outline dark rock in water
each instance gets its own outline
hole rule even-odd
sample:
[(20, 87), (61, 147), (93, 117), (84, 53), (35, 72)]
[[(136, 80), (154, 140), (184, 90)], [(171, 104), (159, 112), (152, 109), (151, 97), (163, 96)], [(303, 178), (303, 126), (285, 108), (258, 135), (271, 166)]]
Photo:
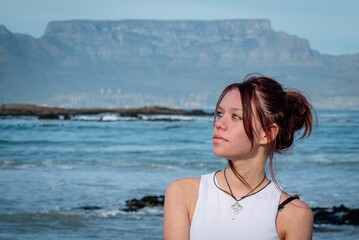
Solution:
[(344, 206), (345, 205), (341, 205), (338, 207), (334, 206), (333, 208), (312, 208), (314, 216), (314, 223), (317, 224), (323, 224), (344, 225), (359, 225), (359, 209), (350, 209)]
[(55, 114), (46, 114), (42, 115), (39, 115), (38, 119), (43, 120), (56, 120), (60, 119), (59, 115)]
[(213, 115), (200, 110), (187, 110), (171, 108), (159, 107), (155, 106), (151, 107), (133, 108), (115, 108), (111, 109), (105, 108), (65, 108), (42, 106), (27, 104), (0, 104), (0, 116), (39, 116), (40, 119), (59, 119), (62, 115), (64, 120), (69, 120), (72, 118), (69, 116), (80, 115), (90, 115), (106, 113), (117, 114), (122, 117), (132, 117), (140, 119), (140, 115), (165, 115), (169, 116), (173, 115), (190, 116), (206, 116)]
[[(359, 225), (359, 209), (350, 209), (344, 206), (343, 204), (338, 207), (334, 206), (333, 208), (323, 208), (317, 207), (312, 209), (314, 216), (314, 224), (321, 224), (344, 225)], [(146, 196), (141, 199), (135, 199), (127, 200), (126, 203), (127, 208), (123, 209), (123, 211), (132, 212), (139, 210), (145, 207), (155, 207), (164, 205), (164, 195), (158, 196)]]
[(127, 208), (121, 210), (128, 212), (133, 212), (141, 209), (145, 207), (152, 207), (163, 206), (164, 204), (164, 196), (162, 195), (158, 196), (146, 196), (141, 199), (135, 199), (127, 200), (126, 203)]
[[(350, 209), (344, 206), (343, 204), (338, 207), (334, 206), (333, 208), (325, 208), (317, 207), (312, 209), (314, 216), (314, 223), (317, 224), (345, 225), (359, 225), (359, 209)], [(131, 199), (126, 201), (126, 208), (120, 210), (130, 212), (135, 212), (143, 208), (148, 207), (163, 207), (164, 203), (164, 196), (162, 195), (157, 196), (155, 195), (144, 196), (144, 197), (140, 199)], [(83, 210), (87, 211), (98, 210), (104, 209), (102, 207), (94, 206), (85, 206), (72, 209), (74, 210)], [(331, 231), (331, 230), (315, 227), (315, 231)]]
[(141, 200), (135, 199), (130, 199), (132, 200), (127, 200), (126, 203), (127, 208), (121, 210), (123, 210), (129, 212), (131, 212), (136, 211), (145, 207), (145, 205)]
[(183, 115), (198, 116), (210, 116), (214, 114), (212, 113), (206, 113), (205, 111), (197, 109), (193, 110), (183, 113), (185, 114)]
[(70, 115), (66, 114), (63, 116), (63, 120), (71, 120), (71, 119)]
[(87, 211), (98, 210), (104, 209), (102, 207), (96, 206), (83, 206), (81, 207), (77, 207), (72, 209), (75, 210), (83, 210)]
[(154, 118), (152, 119), (146, 119), (146, 121), (151, 122), (178, 122), (185, 121), (181, 119), (167, 118)]

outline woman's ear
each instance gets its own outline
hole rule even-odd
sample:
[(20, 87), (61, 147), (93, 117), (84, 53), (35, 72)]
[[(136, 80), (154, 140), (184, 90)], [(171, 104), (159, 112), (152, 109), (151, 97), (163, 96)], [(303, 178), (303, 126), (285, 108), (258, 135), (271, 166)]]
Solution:
[(274, 140), (277, 136), (278, 134), (279, 128), (277, 124), (273, 123), (267, 130), (266, 132), (264, 131), (263, 130), (262, 136), (260, 140), (260, 144), (267, 144)]

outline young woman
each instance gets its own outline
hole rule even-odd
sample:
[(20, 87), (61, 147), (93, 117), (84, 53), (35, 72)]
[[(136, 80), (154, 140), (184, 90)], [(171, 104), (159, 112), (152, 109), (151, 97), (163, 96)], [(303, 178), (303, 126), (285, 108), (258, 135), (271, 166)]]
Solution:
[[(270, 78), (262, 76), (251, 76), (241, 83), (232, 84), (225, 88), (218, 100), (216, 108), (213, 132), (213, 146), (215, 155), (227, 159), (228, 164), (225, 169), (196, 178), (179, 179), (172, 182), (166, 192), (164, 214), (164, 240), (195, 240), (268, 239), (303, 240), (312, 238), (313, 216), (310, 207), (297, 197), (289, 195), (281, 190), (275, 179), (273, 167), (274, 154), (283, 152), (292, 146), (296, 132), (302, 130), (302, 138), (309, 136), (312, 130), (313, 119), (312, 108), (307, 99), (300, 93), (296, 91), (285, 91), (279, 83)], [(267, 163), (269, 167), (270, 178), (265, 173)]]

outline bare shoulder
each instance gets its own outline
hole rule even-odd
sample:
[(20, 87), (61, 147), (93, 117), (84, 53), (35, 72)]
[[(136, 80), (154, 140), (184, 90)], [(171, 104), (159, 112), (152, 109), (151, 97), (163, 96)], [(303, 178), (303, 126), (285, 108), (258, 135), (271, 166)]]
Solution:
[(198, 195), (200, 182), (200, 178), (180, 178), (182, 179), (177, 179), (170, 183), (166, 191), (165, 198), (165, 212), (169, 209), (175, 208), (178, 210), (182, 209), (181, 212), (186, 212), (189, 220), (191, 221), (196, 206)]
[(169, 239), (174, 240), (189, 240), (189, 233), (190, 225), (197, 200), (200, 181), (200, 178), (181, 178), (183, 179), (178, 179), (171, 182), (167, 189), (165, 194), (164, 215), (164, 223), (163, 232), (165, 240)]
[[(277, 222), (278, 232), (280, 235), (281, 239), (312, 239), (313, 223), (313, 214), (311, 209), (308, 204), (301, 200), (295, 199), (286, 205), (278, 214)], [(281, 198), (281, 202), (285, 201), (290, 196), (286, 194), (282, 194)]]
[(171, 182), (166, 191), (166, 196), (170, 197), (171, 196), (175, 195), (176, 197), (183, 198), (188, 198), (188, 196), (198, 195), (198, 189), (199, 191), (200, 178), (180, 178), (182, 179), (177, 179)]

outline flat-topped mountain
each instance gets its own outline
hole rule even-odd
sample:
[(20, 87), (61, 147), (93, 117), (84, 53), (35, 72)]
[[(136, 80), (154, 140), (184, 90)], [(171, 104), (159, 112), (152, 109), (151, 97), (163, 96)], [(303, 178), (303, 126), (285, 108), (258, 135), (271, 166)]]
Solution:
[(359, 107), (358, 93), (359, 85), (359, 54), (335, 56), (325, 55), (311, 49), (307, 40), (282, 32), (273, 31), (268, 20), (226, 20), (204, 21), (179, 20), (173, 21), (138, 20), (104, 21), (76, 20), (53, 22), (49, 23), (43, 36), (37, 39), (25, 34), (15, 34), (0, 25), (0, 103), (21, 102), (79, 107), (88, 106), (94, 107), (109, 106), (135, 106), (156, 105), (178, 107), (201, 107), (213, 105), (220, 90), (228, 83), (241, 80), (248, 73), (259, 72), (276, 78), (286, 86), (299, 88), (310, 94), (318, 105), (331, 101), (331, 106)]

